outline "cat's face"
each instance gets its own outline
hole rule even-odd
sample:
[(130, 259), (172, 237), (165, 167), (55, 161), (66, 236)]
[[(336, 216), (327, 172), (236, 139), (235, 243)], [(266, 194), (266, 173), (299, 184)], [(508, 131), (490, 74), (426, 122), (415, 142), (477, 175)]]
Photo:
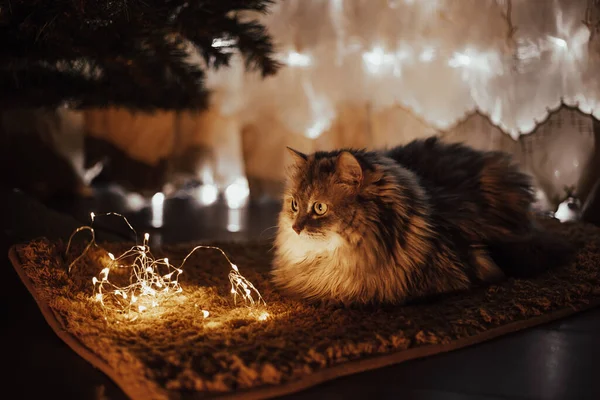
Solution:
[(338, 156), (315, 159), (314, 155), (308, 157), (291, 149), (294, 159), (294, 163), (289, 171), (279, 222), (279, 234), (298, 247), (299, 253), (304, 246), (311, 247), (313, 251), (320, 247), (332, 250), (336, 248), (345, 240), (352, 229), (352, 224), (358, 211), (356, 201), (356, 188), (362, 178), (362, 172), (356, 159), (348, 153)]
[(339, 224), (348, 210), (348, 204), (344, 204), (335, 193), (335, 187), (328, 187), (321, 181), (317, 181), (310, 185), (303, 184), (291, 186), (286, 192), (283, 200), (282, 215), (285, 226), (299, 236), (306, 236), (310, 238), (322, 238), (332, 232), (337, 230)]

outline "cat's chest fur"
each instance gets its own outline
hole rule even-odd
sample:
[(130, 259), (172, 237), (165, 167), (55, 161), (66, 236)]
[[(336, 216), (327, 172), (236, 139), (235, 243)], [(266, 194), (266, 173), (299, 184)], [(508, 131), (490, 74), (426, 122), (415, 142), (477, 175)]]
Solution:
[(379, 265), (378, 260), (370, 258), (371, 253), (353, 245), (336, 234), (331, 234), (326, 237), (318, 238), (311, 238), (306, 235), (298, 235), (290, 229), (282, 232), (278, 235), (275, 258), (274, 262), (276, 267), (273, 271), (274, 282), (283, 289), (293, 293), (300, 294), (303, 298), (326, 299), (335, 299), (341, 301), (356, 299), (366, 300), (374, 298), (389, 298), (398, 289), (405, 289), (406, 277), (401, 269), (392, 269), (384, 268), (369, 272), (367, 265)]
[(277, 239), (277, 256), (290, 265), (302, 265), (309, 266), (314, 273), (316, 270), (325, 269), (324, 265), (332, 266), (345, 264), (343, 255), (347, 252), (347, 245), (343, 239), (337, 234), (331, 234), (326, 237), (317, 239), (312, 238), (305, 234), (298, 235), (290, 229), (288, 232), (280, 233)]
[(279, 266), (274, 272), (275, 281), (301, 292), (307, 297), (320, 297), (327, 294), (328, 297), (337, 292), (344, 290), (344, 286), (351, 281), (352, 272), (355, 268), (350, 255), (348, 245), (339, 235), (332, 234), (325, 238), (314, 239), (303, 234), (298, 235), (290, 229), (291, 233), (281, 233), (277, 239), (277, 250), (274, 262)]

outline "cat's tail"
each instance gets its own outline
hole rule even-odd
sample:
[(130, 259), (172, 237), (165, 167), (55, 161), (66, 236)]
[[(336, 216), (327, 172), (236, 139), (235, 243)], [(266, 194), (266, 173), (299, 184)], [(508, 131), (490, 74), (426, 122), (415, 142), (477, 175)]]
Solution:
[(509, 241), (498, 241), (488, 244), (488, 251), (492, 259), (504, 273), (507, 277), (522, 278), (531, 278), (539, 274), (557, 267), (562, 266), (570, 262), (575, 254), (575, 246), (569, 242), (567, 238), (552, 232), (541, 229), (536, 227), (532, 233), (526, 237), (519, 239), (512, 239)]

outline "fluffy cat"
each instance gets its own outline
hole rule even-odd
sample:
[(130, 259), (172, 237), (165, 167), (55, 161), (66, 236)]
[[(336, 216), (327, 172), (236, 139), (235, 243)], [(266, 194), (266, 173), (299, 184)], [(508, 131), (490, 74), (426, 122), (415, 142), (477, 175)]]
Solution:
[(382, 151), (344, 149), (307, 155), (288, 148), (295, 162), (290, 167), (278, 223), (272, 277), (274, 284), (285, 294), (313, 301), (353, 304), (383, 303), (398, 304), (433, 295), (468, 289), (476, 285), (500, 281), (507, 276), (526, 278), (567, 260), (571, 250), (562, 240), (545, 232), (535, 224), (531, 211), (534, 195), (529, 176), (521, 172), (508, 154), (501, 152), (482, 152), (461, 144), (449, 144), (433, 137)]

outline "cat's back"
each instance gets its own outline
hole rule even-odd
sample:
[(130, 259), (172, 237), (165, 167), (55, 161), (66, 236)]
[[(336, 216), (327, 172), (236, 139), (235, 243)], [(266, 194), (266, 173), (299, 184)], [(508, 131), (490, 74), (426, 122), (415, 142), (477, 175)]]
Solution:
[(431, 138), (415, 140), (404, 145), (397, 146), (386, 151), (385, 155), (416, 174), (423, 184), (432, 184), (438, 186), (444, 186), (456, 188), (472, 181), (485, 168), (486, 160), (492, 156), (505, 157), (501, 153), (482, 152), (459, 143), (444, 143), (436, 137)]
[(385, 155), (415, 174), (419, 182), (430, 196), (430, 200), (439, 216), (445, 220), (461, 226), (471, 226), (468, 230), (476, 236), (495, 237), (529, 231), (529, 209), (534, 197), (530, 177), (521, 171), (508, 153), (496, 151), (481, 151), (460, 143), (446, 143), (435, 137), (418, 140), (387, 150)]

